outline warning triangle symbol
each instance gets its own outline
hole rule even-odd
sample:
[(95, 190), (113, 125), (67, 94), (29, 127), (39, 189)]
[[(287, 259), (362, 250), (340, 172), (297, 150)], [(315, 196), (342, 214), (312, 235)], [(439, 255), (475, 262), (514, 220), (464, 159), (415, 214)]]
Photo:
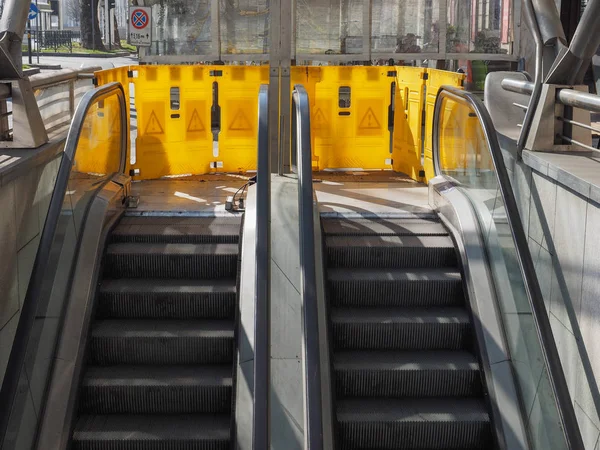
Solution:
[(315, 129), (318, 129), (325, 125), (327, 121), (326, 120), (325, 116), (320, 108), (316, 110), (313, 120)]
[(381, 128), (380, 123), (377, 119), (372, 109), (370, 108), (369, 108), (359, 124), (359, 129), (379, 129)]
[(144, 134), (149, 134), (147, 135), (156, 134), (163, 134), (164, 130), (159, 121), (154, 111), (152, 111), (148, 124), (146, 127)]
[(237, 131), (246, 131), (252, 129), (249, 121), (242, 110), (240, 108), (236, 114), (228, 130)]
[(198, 132), (205, 131), (205, 128), (197, 111), (197, 109), (194, 109), (189, 123), (187, 128), (187, 132)]

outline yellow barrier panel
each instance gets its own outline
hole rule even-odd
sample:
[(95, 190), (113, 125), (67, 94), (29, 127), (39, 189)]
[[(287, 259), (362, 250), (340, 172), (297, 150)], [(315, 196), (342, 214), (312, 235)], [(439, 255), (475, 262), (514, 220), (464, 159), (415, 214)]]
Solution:
[[(424, 165), (426, 181), (434, 177), (434, 169), (432, 155), (433, 114), (438, 91), (441, 86), (446, 85), (462, 87), (465, 76), (464, 74), (434, 69), (427, 69), (426, 94), (426, 120), (424, 150)], [(461, 130), (464, 124), (459, 124), (455, 129), (458, 134), (462, 133)], [(448, 168), (457, 163), (454, 161), (446, 161), (445, 163)], [(461, 146), (460, 140), (457, 134), (458, 142), (454, 145)], [(455, 155), (455, 152), (448, 152), (448, 155)]]
[(457, 172), (458, 177), (470, 168), (476, 168), (480, 170), (494, 170), (481, 124), (474, 111), (466, 104), (457, 102), (447, 97), (444, 101), (441, 118), (440, 137), (440, 168), (445, 172)]
[[(128, 119), (130, 116), (130, 88), (129, 67), (119, 67), (95, 72), (94, 76), (96, 80), (95, 82), (98, 87), (112, 82), (120, 82), (124, 90), (127, 114)], [(127, 151), (125, 173), (129, 173), (131, 167), (130, 162), (130, 154), (131, 140), (127, 138)]]
[(210, 113), (212, 98), (212, 80), (209, 74), (210, 68), (202, 66), (138, 66), (137, 71), (137, 78), (133, 78), (135, 84), (137, 119), (136, 161), (133, 167), (139, 170), (139, 179), (158, 178), (162, 176), (206, 173), (210, 171), (210, 163), (213, 159)]
[(88, 111), (83, 123), (73, 168), (75, 172), (91, 174), (101, 176), (118, 171), (120, 159), (121, 131), (121, 118), (120, 107), (117, 96), (112, 95), (94, 104)]
[(421, 155), (422, 151), (422, 130), (426, 69), (411, 67), (396, 67), (395, 111), (394, 118), (393, 151), (393, 167), (394, 171), (405, 173), (415, 180), (419, 181), (423, 180), (423, 171)]
[[(295, 84), (301, 84), (307, 91), (310, 104), (311, 113), (315, 108), (315, 91), (316, 85), (320, 78), (321, 69), (320, 67), (306, 66), (292, 66), (290, 75), (292, 92)], [(319, 163), (319, 158), (315, 153), (315, 135), (314, 131), (311, 132), (312, 163), (315, 170), (318, 169)], [(311, 124), (312, 129), (314, 129), (312, 122)], [(291, 153), (291, 144), (289, 150)]]
[(311, 123), (313, 135), (315, 159), (319, 170), (348, 168), (379, 169), (391, 168), (385, 161), (390, 159), (390, 135), (388, 129), (388, 115), (391, 102), (391, 84), (395, 78), (389, 75), (389, 67), (372, 67), (351, 66), (347, 67), (319, 67), (320, 76), (315, 85), (314, 105), (311, 111)]
[(260, 85), (268, 83), (269, 79), (268, 66), (216, 66), (211, 69), (222, 71), (222, 76), (213, 79), (219, 85), (219, 104), (221, 108), (221, 132), (219, 136), (219, 147), (217, 160), (223, 162), (222, 171), (227, 172), (245, 172), (251, 170), (256, 170), (257, 158), (258, 108), (258, 96)]

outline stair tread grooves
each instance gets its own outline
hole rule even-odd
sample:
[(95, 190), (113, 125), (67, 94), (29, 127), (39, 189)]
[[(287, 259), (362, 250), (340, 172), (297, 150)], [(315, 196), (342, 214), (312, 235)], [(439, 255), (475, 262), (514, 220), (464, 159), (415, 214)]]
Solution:
[(81, 415), (76, 423), (73, 436), (74, 440), (206, 440), (230, 440), (230, 414), (192, 414), (170, 415), (147, 414), (141, 415), (120, 414), (100, 415)]
[(211, 236), (215, 237), (224, 236), (222, 237), (238, 236), (240, 231), (240, 226), (235, 224), (206, 225), (198, 224), (120, 224), (113, 230), (113, 235), (125, 236), (138, 235), (152, 235), (175, 236), (183, 235), (192, 236)]
[(232, 320), (203, 319), (191, 320), (164, 320), (142, 319), (107, 319), (105, 320), (97, 320), (94, 324), (92, 330), (92, 337), (97, 338), (107, 338), (111, 337), (128, 338), (148, 337), (159, 338), (185, 338), (190, 337), (194, 338), (215, 337), (233, 338), (234, 334), (234, 324)]
[(99, 290), (104, 293), (112, 292), (129, 293), (230, 293), (235, 293), (237, 288), (235, 278), (189, 280), (183, 279), (155, 279), (123, 278), (121, 279), (104, 279)]
[(336, 351), (333, 356), (333, 363), (336, 371), (351, 370), (393, 370), (397, 371), (432, 370), (464, 370), (479, 371), (479, 365), (474, 355), (465, 351), (446, 351), (438, 350), (416, 351), (359, 351)]
[(376, 219), (354, 218), (343, 218), (339, 219), (327, 219), (322, 221), (323, 225), (324, 233), (329, 236), (340, 235), (442, 235), (447, 235), (448, 233), (439, 220), (415, 219)]
[(360, 268), (330, 268), (328, 271), (328, 277), (329, 281), (346, 281), (351, 280), (381, 282), (386, 281), (460, 281), (462, 278), (460, 271), (455, 268), (418, 268), (396, 269)]
[(173, 386), (221, 386), (232, 387), (232, 365), (221, 365), (172, 366), (132, 365), (102, 366), (88, 366), (83, 381), (83, 386), (133, 386), (137, 387), (158, 386), (168, 387)]
[(236, 255), (239, 251), (239, 244), (225, 243), (198, 244), (178, 243), (113, 243), (108, 245), (107, 250), (107, 255), (127, 255), (131, 254), (154, 255), (216, 255)]
[(175, 216), (127, 216), (127, 215), (122, 218), (117, 227), (121, 225), (186, 225), (190, 226), (194, 225), (199, 226), (211, 226), (234, 225), (240, 227), (242, 222), (241, 217), (197, 217)]
[(378, 398), (345, 398), (337, 401), (337, 413), (338, 421), (357, 422), (387, 421), (400, 422), (448, 422), (467, 421), (490, 422), (490, 418), (483, 399), (477, 398), (412, 398), (400, 399), (388, 398), (384, 399)]
[(354, 248), (358, 247), (363, 248), (411, 248), (448, 249), (454, 250), (454, 244), (449, 236), (426, 236), (410, 235), (408, 236), (326, 236), (325, 238), (327, 247), (331, 249), (337, 247)]
[(470, 323), (470, 318), (465, 308), (456, 307), (430, 307), (426, 308), (406, 307), (348, 308), (335, 307), (331, 309), (331, 321), (339, 323), (413, 323), (417, 322), (424, 323), (453, 324), (459, 324)]

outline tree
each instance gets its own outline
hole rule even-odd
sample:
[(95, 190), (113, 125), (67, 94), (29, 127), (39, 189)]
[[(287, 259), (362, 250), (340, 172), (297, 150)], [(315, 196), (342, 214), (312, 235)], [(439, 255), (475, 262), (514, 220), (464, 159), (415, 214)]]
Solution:
[(114, 21), (113, 33), (113, 37), (114, 43), (112, 44), (118, 48), (122, 48), (121, 45), (121, 40), (119, 32), (117, 18), (116, 13), (113, 12)]
[(69, 20), (76, 23), (80, 21), (81, 17), (81, 5), (80, 0), (68, 0), (66, 3), (66, 14)]
[(81, 34), (81, 41), (83, 48), (105, 51), (106, 49), (102, 42), (99, 24), (98, 12), (99, 0), (81, 0), (81, 18), (80, 22)]

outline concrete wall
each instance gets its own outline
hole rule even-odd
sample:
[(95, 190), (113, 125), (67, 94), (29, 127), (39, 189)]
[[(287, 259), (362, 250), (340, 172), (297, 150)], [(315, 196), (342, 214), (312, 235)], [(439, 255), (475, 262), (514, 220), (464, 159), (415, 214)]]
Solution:
[(534, 261), (554, 335), (584, 441), (586, 449), (600, 450), (600, 420), (596, 411), (600, 409), (600, 398), (597, 381), (600, 376), (600, 347), (597, 343), (600, 335), (600, 204), (573, 189), (568, 183), (561, 183), (556, 169), (549, 165), (545, 167), (538, 165), (534, 168), (522, 161), (517, 161), (514, 155), (514, 141), (500, 139), (513, 185), (524, 227), (529, 239), (529, 245)]
[(10, 352), (37, 251), (60, 161), (60, 155), (50, 148), (45, 158), (36, 158), (35, 162), (27, 160), (19, 170), (13, 170), (10, 175), (3, 173), (4, 166), (0, 168), (0, 294), (0, 384), (3, 379)]

